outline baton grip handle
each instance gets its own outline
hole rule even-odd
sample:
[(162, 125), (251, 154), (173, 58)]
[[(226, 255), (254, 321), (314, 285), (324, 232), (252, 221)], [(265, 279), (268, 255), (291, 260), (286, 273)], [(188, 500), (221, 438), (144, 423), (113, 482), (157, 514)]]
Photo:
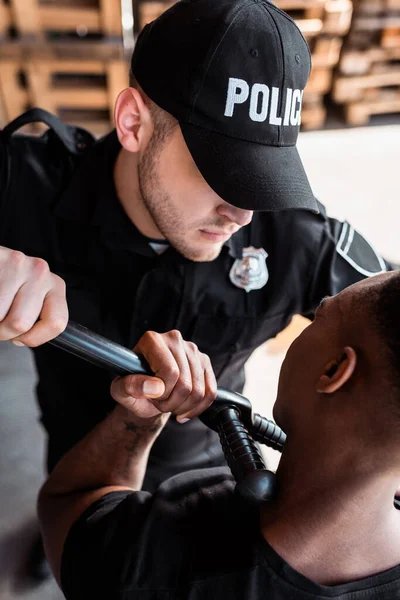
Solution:
[(275, 477), (273, 473), (267, 470), (260, 452), (256, 444), (241, 421), (239, 411), (233, 406), (228, 406), (221, 408), (215, 418), (220, 440), (226, 460), (237, 483), (236, 492), (248, 501), (257, 504), (261, 502), (271, 500), (275, 492)]

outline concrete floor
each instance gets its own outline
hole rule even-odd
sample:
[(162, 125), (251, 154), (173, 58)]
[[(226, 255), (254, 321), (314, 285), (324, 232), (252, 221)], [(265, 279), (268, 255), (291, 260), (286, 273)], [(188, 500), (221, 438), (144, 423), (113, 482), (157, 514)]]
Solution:
[[(63, 597), (53, 580), (35, 588), (27, 579), (25, 566), (31, 543), (36, 533), (35, 510), (35, 498), (44, 475), (43, 462), (44, 437), (39, 423), (33, 393), (35, 376), (29, 350), (15, 347), (9, 343), (0, 343), (0, 586), (0, 600), (14, 600), (18, 598), (29, 600), (59, 600)], [(348, 219), (389, 259), (400, 262), (400, 237), (399, 233), (400, 211), (398, 176), (400, 161), (400, 124), (356, 129), (344, 129), (305, 133), (300, 136), (299, 149), (316, 194), (325, 203), (331, 216)], [(248, 379), (246, 393), (255, 406), (256, 411), (270, 417), (275, 393), (279, 369), (286, 350), (293, 337), (304, 327), (304, 322), (297, 318), (292, 326), (255, 352), (247, 365)], [(270, 465), (276, 466), (279, 456), (276, 452), (266, 451)]]

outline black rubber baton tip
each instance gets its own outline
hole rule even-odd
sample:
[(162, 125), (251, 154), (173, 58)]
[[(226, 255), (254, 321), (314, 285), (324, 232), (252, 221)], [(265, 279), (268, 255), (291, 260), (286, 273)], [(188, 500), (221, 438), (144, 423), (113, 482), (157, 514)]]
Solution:
[(272, 471), (266, 470), (259, 470), (251, 473), (237, 483), (235, 491), (250, 504), (259, 505), (273, 500), (276, 494), (276, 480), (275, 475)]

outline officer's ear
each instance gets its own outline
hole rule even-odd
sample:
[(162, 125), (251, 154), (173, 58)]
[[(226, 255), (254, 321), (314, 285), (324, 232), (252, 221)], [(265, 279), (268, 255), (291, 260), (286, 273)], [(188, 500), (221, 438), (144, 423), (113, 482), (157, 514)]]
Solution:
[(325, 394), (329, 394), (337, 391), (351, 378), (355, 370), (357, 359), (356, 351), (351, 347), (345, 347), (342, 355), (340, 359), (332, 361), (326, 364), (320, 377), (317, 383), (316, 391)]
[(153, 124), (150, 112), (148, 107), (144, 101), (142, 96), (138, 90), (134, 88), (127, 88), (120, 93), (116, 101), (114, 113), (115, 124), (118, 137), (121, 144), (128, 152), (138, 152), (144, 148), (151, 137), (153, 130)]

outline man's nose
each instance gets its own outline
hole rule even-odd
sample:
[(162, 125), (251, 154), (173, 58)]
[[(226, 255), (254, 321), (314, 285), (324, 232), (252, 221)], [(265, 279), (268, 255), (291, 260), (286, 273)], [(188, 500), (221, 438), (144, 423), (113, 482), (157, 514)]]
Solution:
[(217, 209), (218, 214), (227, 218), (231, 221), (242, 227), (250, 223), (252, 219), (253, 215), (253, 211), (241, 209), (227, 203), (222, 203)]

